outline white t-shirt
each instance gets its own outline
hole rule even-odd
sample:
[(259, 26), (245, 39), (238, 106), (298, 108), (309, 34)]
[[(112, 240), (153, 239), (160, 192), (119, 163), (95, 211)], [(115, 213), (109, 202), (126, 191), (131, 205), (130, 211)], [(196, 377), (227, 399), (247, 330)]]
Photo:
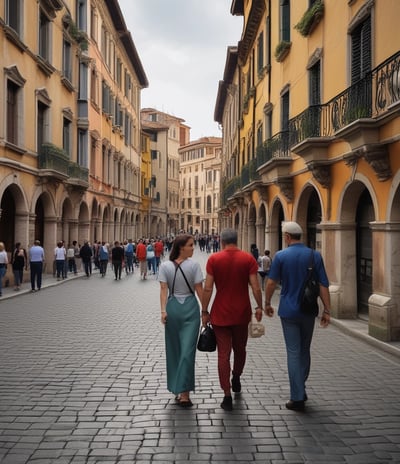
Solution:
[(58, 260), (65, 260), (66, 252), (65, 248), (63, 247), (56, 247), (54, 251), (55, 259)]
[[(201, 283), (204, 279), (199, 263), (189, 258), (180, 263), (180, 265), (193, 292), (195, 292), (194, 284)], [(170, 293), (172, 292), (172, 288), (176, 267), (175, 263), (172, 261), (165, 261), (160, 265), (158, 279), (161, 282), (166, 282)], [(178, 268), (176, 275), (174, 290), (174, 295), (181, 303), (188, 297), (192, 295), (192, 294), (180, 270)]]

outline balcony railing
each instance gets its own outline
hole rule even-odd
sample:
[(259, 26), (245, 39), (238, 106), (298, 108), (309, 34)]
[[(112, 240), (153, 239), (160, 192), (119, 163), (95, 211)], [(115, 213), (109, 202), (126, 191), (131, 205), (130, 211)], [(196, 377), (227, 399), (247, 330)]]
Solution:
[(279, 132), (259, 146), (256, 151), (256, 158), (243, 167), (240, 175), (230, 180), (223, 189), (222, 194), (223, 205), (227, 203), (227, 199), (251, 182), (258, 179), (257, 169), (271, 160), (278, 158), (291, 158), (291, 148), (309, 138), (328, 137), (333, 137), (337, 132), (353, 122), (361, 118), (377, 118), (389, 110), (391, 106), (400, 101), (400, 50), (378, 66), (362, 79), (324, 104), (311, 106), (289, 121), (288, 131)]
[(69, 162), (68, 170), (68, 174), (70, 178), (77, 179), (86, 182), (88, 182), (89, 176), (89, 169), (82, 166), (78, 164), (73, 162)]
[(359, 81), (335, 97), (325, 104), (311, 106), (289, 121), (290, 148), (310, 137), (327, 137), (334, 136), (336, 132), (358, 119), (365, 118), (376, 118), (386, 111), (396, 102), (400, 101), (400, 51), (381, 64)]
[(38, 154), (38, 168), (42, 170), (44, 169), (53, 171), (62, 175), (63, 176), (68, 176), (69, 160), (67, 154), (61, 149), (51, 144), (43, 144), (39, 153)]
[(75, 179), (88, 183), (89, 177), (89, 172), (88, 168), (83, 167), (74, 162), (70, 161), (66, 152), (60, 148), (52, 144), (43, 144), (39, 153), (38, 154), (38, 168), (41, 170), (51, 171), (51, 173), (47, 173), (46, 176), (55, 177)]

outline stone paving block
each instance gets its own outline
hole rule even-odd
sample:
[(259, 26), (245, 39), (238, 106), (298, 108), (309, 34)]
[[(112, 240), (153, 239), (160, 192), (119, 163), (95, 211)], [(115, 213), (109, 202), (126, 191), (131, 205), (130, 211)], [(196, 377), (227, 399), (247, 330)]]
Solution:
[[(400, 359), (342, 333), (334, 326), (324, 330), (316, 330), (312, 350), (312, 368), (307, 387), (309, 398), (305, 414), (298, 414), (285, 408), (289, 390), (286, 366), (286, 355), (279, 318), (267, 319), (267, 337), (249, 341), (247, 362), (242, 378), (242, 394), (234, 399), (234, 411), (228, 414), (218, 406), (223, 396), (217, 376), (216, 353), (198, 353), (196, 361), (196, 392), (192, 393), (193, 408), (184, 411), (175, 405), (173, 395), (166, 390), (163, 329), (159, 322), (159, 284), (155, 279), (142, 283), (136, 274), (121, 282), (118, 295), (112, 291), (114, 282), (110, 278), (100, 279), (94, 274), (91, 280), (73, 279), (35, 295), (36, 306), (32, 306), (32, 295), (18, 295), (18, 306), (6, 299), (2, 303), (0, 351), (0, 462), (10, 451), (21, 450), (13, 456), (26, 457), (22, 450), (59, 453), (61, 458), (72, 464), (155, 462), (160, 455), (166, 457), (166, 464), (253, 462), (280, 464), (306, 463), (359, 464), (400, 462), (400, 412), (397, 406)], [(206, 256), (196, 253), (196, 258), (205, 263)], [(17, 429), (7, 429), (9, 424), (17, 424)], [(92, 449), (101, 454), (91, 455)]]

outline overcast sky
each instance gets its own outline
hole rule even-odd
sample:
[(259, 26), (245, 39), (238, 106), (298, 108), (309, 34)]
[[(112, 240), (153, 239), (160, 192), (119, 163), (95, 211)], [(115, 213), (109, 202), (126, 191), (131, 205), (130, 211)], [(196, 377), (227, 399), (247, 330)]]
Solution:
[(118, 0), (127, 26), (130, 31), (148, 80), (150, 86), (142, 91), (142, 107), (151, 107), (183, 119), (187, 125), (191, 127), (191, 141), (204, 136), (222, 136), (218, 126), (214, 119), (214, 112), (219, 80), (223, 79), (227, 47), (237, 45), (242, 33), (243, 18), (231, 15), (230, 8), (233, 0)]

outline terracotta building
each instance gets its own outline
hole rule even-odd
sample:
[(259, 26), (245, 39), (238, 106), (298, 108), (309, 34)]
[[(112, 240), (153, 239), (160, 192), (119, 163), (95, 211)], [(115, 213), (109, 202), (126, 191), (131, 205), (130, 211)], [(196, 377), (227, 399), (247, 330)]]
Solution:
[(303, 226), (305, 243), (322, 251), (330, 280), (334, 316), (338, 318), (363, 318), (368, 321), (370, 335), (383, 340), (400, 340), (400, 234), (399, 230), (400, 208), (400, 31), (397, 25), (400, 3), (395, 0), (234, 0), (231, 5), (231, 14), (243, 16), (243, 31), (237, 46), (229, 47), (223, 79), (220, 83), (214, 118), (223, 125), (221, 225), (233, 225), (241, 232), (243, 249), (255, 242), (260, 249), (269, 248), (273, 254), (282, 247), (281, 222), (288, 220), (296, 220)]

